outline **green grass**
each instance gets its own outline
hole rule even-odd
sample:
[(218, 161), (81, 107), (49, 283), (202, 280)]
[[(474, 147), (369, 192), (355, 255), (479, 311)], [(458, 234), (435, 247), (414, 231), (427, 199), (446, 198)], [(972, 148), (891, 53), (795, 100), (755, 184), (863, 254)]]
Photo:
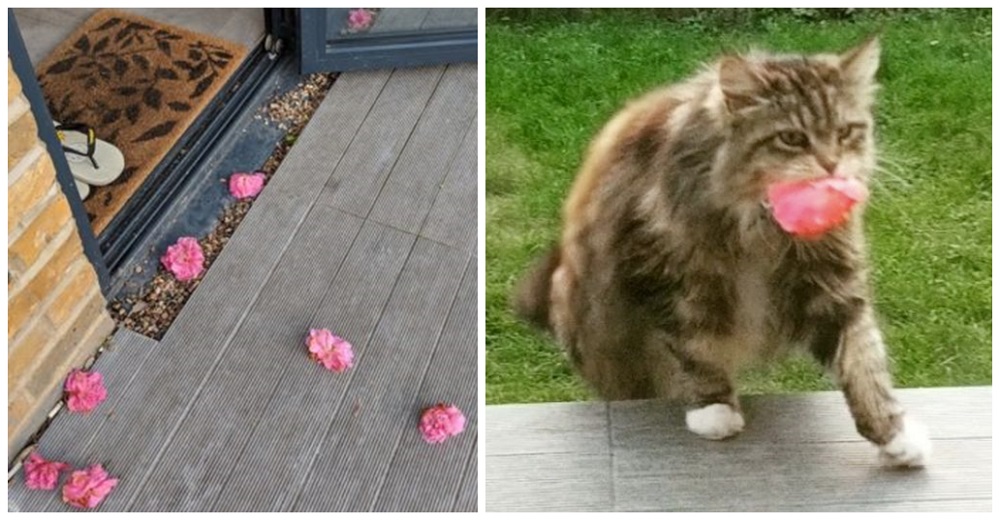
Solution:
[[(508, 292), (521, 273), (558, 235), (560, 209), (588, 140), (624, 101), (656, 85), (686, 77), (701, 63), (727, 51), (755, 47), (796, 52), (835, 51), (848, 48), (881, 29), (883, 48), (878, 118), (882, 154), (893, 166), (876, 183), (867, 219), (878, 311), (894, 364), (898, 386), (931, 386), (991, 384), (991, 64), (991, 16), (989, 11), (941, 10), (894, 13), (863, 12), (845, 20), (824, 20), (770, 11), (737, 24), (720, 25), (704, 14), (671, 22), (644, 12), (591, 12), (574, 17), (546, 16), (489, 16), (487, 25), (486, 332), (487, 403), (581, 400), (591, 396), (551, 340), (518, 321), (509, 311)], [(747, 374), (740, 383), (743, 393), (815, 390), (833, 388), (810, 360), (792, 360), (780, 366)]]

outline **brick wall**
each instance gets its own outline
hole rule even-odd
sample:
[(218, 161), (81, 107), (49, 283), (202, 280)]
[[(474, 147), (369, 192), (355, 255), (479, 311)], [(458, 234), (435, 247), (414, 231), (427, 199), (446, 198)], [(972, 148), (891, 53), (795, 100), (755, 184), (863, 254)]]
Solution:
[(8, 462), (43, 422), (47, 413), (60, 398), (62, 381), (71, 368), (78, 367), (94, 353), (115, 325), (105, 309), (106, 302), (100, 292), (96, 272), (83, 253), (81, 241), (66, 198), (56, 180), (53, 163), (37, 133), (37, 125), (11, 64), (8, 60), (8, 345)]

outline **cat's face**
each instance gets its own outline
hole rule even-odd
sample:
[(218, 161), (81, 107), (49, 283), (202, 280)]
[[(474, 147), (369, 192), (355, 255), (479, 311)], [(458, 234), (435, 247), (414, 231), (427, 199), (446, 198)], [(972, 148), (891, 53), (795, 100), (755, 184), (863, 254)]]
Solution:
[(875, 165), (872, 109), (875, 87), (874, 76), (878, 66), (879, 46), (877, 40), (872, 40), (840, 56), (822, 55), (808, 57), (756, 56), (723, 59), (719, 65), (719, 80), (731, 133), (727, 144), (730, 167), (717, 182), (725, 185), (719, 187), (749, 203), (762, 200), (768, 185), (775, 182), (819, 178), (832, 175), (857, 178), (866, 183)]

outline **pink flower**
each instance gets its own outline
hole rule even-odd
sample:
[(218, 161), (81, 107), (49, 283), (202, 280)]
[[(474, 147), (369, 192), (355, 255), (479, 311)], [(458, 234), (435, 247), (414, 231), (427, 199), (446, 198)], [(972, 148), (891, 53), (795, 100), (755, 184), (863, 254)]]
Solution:
[(442, 443), (448, 438), (460, 434), (464, 429), (466, 419), (460, 410), (453, 405), (440, 403), (435, 406), (426, 409), (422, 415), (419, 428), (425, 441), (429, 443)]
[(83, 470), (74, 471), (63, 488), (62, 497), (64, 502), (72, 506), (83, 508), (93, 508), (99, 505), (104, 498), (115, 486), (118, 482), (118, 478), (110, 478), (100, 463)]
[(241, 173), (234, 173), (229, 179), (229, 187), (231, 195), (238, 199), (252, 198), (258, 195), (263, 188), (267, 176), (263, 173), (258, 172), (253, 174)]
[(869, 194), (864, 184), (854, 178), (827, 177), (819, 180), (796, 181), (775, 183), (768, 187), (768, 198), (772, 207), (774, 217), (783, 230), (804, 239), (814, 239), (845, 222), (849, 218), (851, 210), (856, 203), (864, 201)]
[(349, 12), (348, 23), (349, 30), (356, 31), (367, 29), (372, 23), (374, 19), (373, 13), (366, 9), (354, 9)]
[(26, 485), (29, 489), (44, 490), (49, 490), (53, 489), (57, 486), (60, 472), (69, 468), (68, 464), (62, 462), (50, 461), (43, 458), (37, 451), (33, 451), (27, 460), (24, 464), (26, 481)]
[(191, 237), (181, 237), (176, 244), (168, 247), (166, 254), (161, 259), (161, 263), (180, 281), (189, 281), (198, 277), (204, 271), (204, 253), (196, 238)]
[(311, 359), (321, 364), (329, 370), (336, 372), (342, 372), (353, 365), (353, 353), (351, 344), (343, 338), (333, 335), (328, 329), (311, 329), (306, 341), (310, 354)]
[(89, 412), (96, 408), (106, 397), (106, 390), (103, 384), (102, 374), (96, 372), (88, 373), (75, 368), (66, 379), (64, 386), (67, 407), (73, 412)]

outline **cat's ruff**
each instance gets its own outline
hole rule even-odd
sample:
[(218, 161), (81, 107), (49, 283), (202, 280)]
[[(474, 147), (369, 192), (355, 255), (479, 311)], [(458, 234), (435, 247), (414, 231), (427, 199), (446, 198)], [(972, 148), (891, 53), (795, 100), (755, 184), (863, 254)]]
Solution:
[(713, 440), (721, 440), (735, 435), (742, 431), (745, 424), (744, 420), (740, 412), (734, 409), (731, 405), (717, 403), (696, 409), (688, 410), (686, 414), (686, 423), (689, 430), (702, 437)]
[(891, 467), (909, 467), (918, 468), (926, 465), (932, 453), (932, 445), (925, 426), (920, 422), (912, 419), (908, 416), (904, 416), (901, 429), (891, 441), (880, 448), (880, 460), (883, 465)]

